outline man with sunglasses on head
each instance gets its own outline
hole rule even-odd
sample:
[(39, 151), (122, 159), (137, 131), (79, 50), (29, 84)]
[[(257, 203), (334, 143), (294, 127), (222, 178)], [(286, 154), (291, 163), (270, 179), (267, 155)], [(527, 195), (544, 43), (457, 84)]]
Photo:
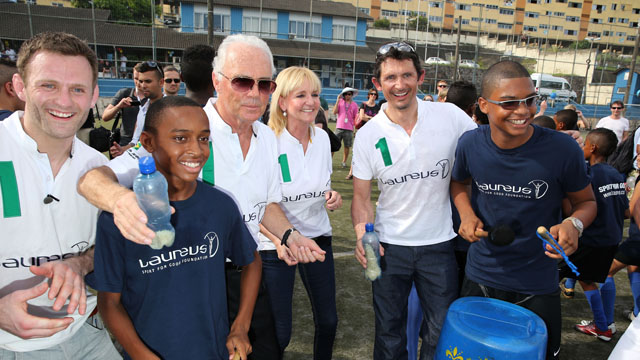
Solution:
[(123, 151), (122, 146), (128, 145), (133, 137), (140, 101), (143, 99), (139, 88), (138, 77), (138, 73), (134, 67), (133, 72), (134, 88), (125, 87), (119, 90), (112, 99), (111, 103), (107, 105), (102, 115), (102, 120), (106, 122), (114, 119), (120, 113), (120, 118), (119, 122), (120, 130), (120, 140), (119, 144), (111, 144), (110, 153), (113, 158), (122, 154)]
[[(262, 114), (276, 85), (272, 78), (275, 71), (272, 54), (266, 43), (255, 36), (231, 35), (222, 42), (214, 59), (212, 79), (219, 98), (210, 98), (204, 108), (208, 117), (211, 131), (211, 154), (201, 173), (202, 180), (231, 194), (237, 202), (247, 226), (258, 244), (258, 250), (262, 249), (257, 236), (261, 225), (279, 236), (283, 244), (291, 249), (298, 262), (324, 261), (325, 252), (312, 240), (305, 237), (292, 227), (278, 204), (282, 198), (280, 187), (280, 172), (275, 135), (267, 126), (257, 121)], [(256, 359), (280, 359), (282, 355), (277, 341), (268, 298), (261, 281), (262, 265), (260, 256), (256, 251), (253, 263), (241, 268), (227, 262), (227, 295), (231, 327), (227, 342), (229, 353), (238, 352), (242, 359)], [(146, 225), (146, 217), (137, 204), (134, 193), (129, 188), (138, 172), (137, 158), (148, 154), (143, 148), (128, 150), (126, 154), (110, 162), (108, 166), (89, 171), (79, 182), (79, 190), (93, 204), (114, 214), (114, 221), (124, 236), (137, 243), (149, 244), (155, 235)]]
[(177, 95), (180, 89), (181, 77), (179, 71), (173, 66), (170, 65), (163, 68), (164, 78), (164, 96), (173, 96)]
[(355, 141), (353, 159), (353, 180), (354, 192), (351, 213), (357, 239), (355, 255), (364, 268), (368, 266), (361, 240), (365, 232), (365, 223), (374, 222), (374, 211), (371, 200), (372, 182), (376, 179), (380, 191), (379, 200), (375, 213), (375, 229), (380, 235), (382, 276), (372, 284), (376, 331), (373, 359), (407, 359), (406, 341), (407, 301), (414, 282), (426, 320), (426, 329), (423, 333), (420, 359), (429, 359), (433, 357), (448, 307), (457, 296), (457, 269), (452, 239), (457, 235), (453, 232), (449, 194), (450, 175), (458, 137), (477, 126), (465, 113), (452, 104), (423, 102), (416, 97), (418, 86), (423, 82), (424, 74), (419, 57), (411, 45), (403, 42), (384, 44), (377, 52), (373, 81), (376, 88), (384, 94), (388, 105), (361, 128)]
[(628, 136), (630, 127), (628, 119), (622, 117), (622, 112), (624, 109), (624, 105), (622, 101), (618, 100), (612, 102), (610, 107), (611, 111), (611, 115), (600, 119), (596, 125), (596, 128), (606, 128), (613, 131), (616, 135), (619, 144), (625, 140)]
[[(560, 350), (562, 320), (559, 295), (557, 261), (563, 257), (550, 246), (543, 243), (536, 235), (539, 226), (545, 226), (566, 254), (570, 255), (576, 250), (582, 230), (592, 222), (596, 214), (596, 204), (582, 150), (572, 138), (557, 131), (531, 125), (537, 110), (537, 94), (529, 73), (525, 67), (515, 61), (501, 61), (491, 66), (484, 75), (478, 106), (488, 116), (489, 126), (482, 126), (463, 135), (459, 141), (452, 175), (451, 195), (462, 220), (458, 234), (472, 243), (469, 248), (461, 296), (490, 297), (510, 302), (528, 309), (539, 315), (546, 324), (548, 335), (546, 359), (556, 359)], [(563, 201), (566, 197), (570, 204), (568, 218), (563, 216)], [(491, 233), (491, 229), (497, 229), (506, 236)]]

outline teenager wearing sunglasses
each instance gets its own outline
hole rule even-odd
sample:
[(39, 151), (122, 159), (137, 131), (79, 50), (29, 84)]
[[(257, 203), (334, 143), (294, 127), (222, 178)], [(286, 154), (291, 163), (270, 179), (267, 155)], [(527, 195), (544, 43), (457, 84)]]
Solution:
[(596, 125), (596, 128), (606, 128), (613, 131), (616, 135), (619, 144), (627, 138), (629, 134), (630, 125), (629, 124), (629, 120), (621, 116), (624, 109), (624, 105), (621, 101), (617, 100), (612, 102), (610, 107), (611, 115), (600, 119)]
[[(364, 268), (368, 266), (361, 240), (367, 223), (374, 223), (381, 240), (380, 252), (383, 257), (382, 277), (372, 283), (375, 320), (375, 341), (373, 359), (390, 359), (407, 358), (406, 338), (407, 304), (412, 284), (415, 284), (428, 326), (422, 337), (421, 359), (432, 359), (449, 304), (457, 297), (457, 267), (452, 239), (454, 238), (449, 197), (450, 167), (453, 162), (458, 137), (476, 126), (464, 112), (451, 104), (429, 103), (416, 98), (418, 87), (424, 80), (424, 74), (419, 57), (411, 45), (401, 42), (384, 44), (377, 52), (373, 81), (376, 88), (387, 99), (386, 108), (382, 110), (360, 129), (355, 141), (353, 163), (353, 196), (351, 214), (357, 238), (355, 256)], [(374, 215), (371, 193), (374, 181), (380, 190), (379, 201)]]
[[(592, 222), (596, 214), (596, 203), (585, 164), (583, 151), (573, 139), (557, 131), (530, 125), (537, 110), (535, 88), (526, 67), (514, 61), (501, 61), (490, 67), (483, 77), (478, 107), (488, 116), (490, 126), (482, 126), (463, 135), (459, 140), (452, 174), (451, 195), (462, 220), (458, 234), (470, 242), (461, 296), (473, 296), (490, 297), (511, 302), (528, 309), (539, 315), (545, 323), (548, 331), (546, 359), (556, 359), (560, 351), (561, 321), (557, 260), (563, 258), (548, 245), (545, 249), (535, 233), (539, 226), (546, 226), (568, 256), (575, 251), (583, 228)], [(499, 246), (490, 242), (485, 231), (500, 226), (506, 226), (515, 233), (515, 238), (510, 244)], [(571, 203), (570, 217), (564, 218), (562, 211), (564, 197)], [(474, 198), (469, 199), (469, 185)]]

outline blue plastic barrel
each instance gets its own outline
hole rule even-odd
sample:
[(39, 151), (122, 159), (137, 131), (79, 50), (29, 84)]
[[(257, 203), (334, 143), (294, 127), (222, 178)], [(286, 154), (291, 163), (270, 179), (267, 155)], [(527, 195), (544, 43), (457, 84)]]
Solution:
[(453, 302), (449, 308), (436, 350), (435, 360), (520, 359), (545, 359), (547, 339), (547, 329), (542, 319), (531, 311), (517, 305), (496, 299), (479, 297), (464, 297)]

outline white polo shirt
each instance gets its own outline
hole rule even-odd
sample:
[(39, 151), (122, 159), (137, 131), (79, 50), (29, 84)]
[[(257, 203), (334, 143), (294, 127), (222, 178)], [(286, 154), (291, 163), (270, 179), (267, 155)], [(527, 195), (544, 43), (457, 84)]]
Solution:
[[(70, 257), (94, 245), (98, 209), (76, 192), (78, 178), (92, 168), (106, 164), (108, 159), (75, 137), (72, 147), (72, 155), (64, 164), (54, 179), (47, 154), (38, 152), (36, 142), (24, 132), (20, 119), (23, 111), (17, 111), (0, 124), (0, 227), (2, 242), (0, 249), (0, 297), (21, 289), (28, 289), (42, 282), (44, 278), (34, 276), (29, 270), (29, 266)], [(24, 340), (0, 329), (0, 348), (22, 352), (47, 348), (66, 341), (81, 327), (96, 305), (96, 297), (87, 292), (87, 309), (84, 316), (76, 312), (68, 316), (65, 306), (59, 313), (51, 310), (54, 301), (47, 299), (48, 290), (44, 295), (29, 301), (31, 314), (48, 318), (70, 316), (75, 319), (68, 328), (49, 337)], [(44, 205), (43, 200), (49, 193), (60, 200)]]
[(352, 164), (354, 176), (360, 179), (367, 180), (377, 179), (380, 193), (376, 214), (375, 227), (383, 243), (407, 246), (419, 246), (435, 244), (449, 240), (456, 236), (452, 228), (449, 187), (458, 138), (466, 131), (476, 128), (476, 124), (471, 120), (469, 116), (453, 104), (418, 101), (418, 119), (410, 137), (401, 126), (390, 121), (384, 111), (380, 112), (363, 127), (359, 131), (355, 140)]
[[(224, 190), (235, 199), (243, 215), (244, 220), (261, 250), (258, 238), (259, 224), (263, 218), (266, 205), (270, 203), (279, 203), (282, 197), (280, 188), (278, 158), (276, 137), (270, 128), (258, 121), (252, 124), (253, 134), (249, 151), (244, 159), (238, 136), (222, 119), (213, 105), (215, 101), (212, 97), (207, 103), (204, 108), (209, 120), (211, 135), (211, 152), (210, 157), (201, 174), (203, 180)], [(132, 187), (133, 179), (139, 174), (137, 158), (150, 155), (142, 146), (140, 149), (131, 148), (124, 154), (112, 160), (108, 165), (115, 173), (120, 184), (127, 187)]]
[[(325, 192), (331, 189), (331, 180), (332, 166), (330, 144), (327, 133), (321, 129), (314, 127), (311, 131), (311, 137), (305, 154), (301, 143), (285, 129), (278, 138), (278, 158), (282, 196), (281, 207), (292, 225), (302, 234), (310, 238), (325, 235), (331, 235), (331, 227), (328, 215), (324, 207), (325, 203)], [(275, 250), (275, 245), (264, 235), (260, 234), (261, 246), (263, 250)]]
[(619, 145), (622, 141), (623, 135), (625, 131), (629, 131), (630, 126), (628, 119), (622, 117), (619, 119), (614, 119), (608, 116), (599, 120), (597, 124), (596, 123), (596, 128), (607, 128), (615, 133), (618, 140)]

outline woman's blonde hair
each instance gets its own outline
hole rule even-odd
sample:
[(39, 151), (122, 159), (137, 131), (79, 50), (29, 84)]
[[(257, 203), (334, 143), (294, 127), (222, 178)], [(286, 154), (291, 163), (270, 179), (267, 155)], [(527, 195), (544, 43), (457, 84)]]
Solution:
[(278, 103), (280, 98), (285, 98), (291, 93), (301, 87), (305, 81), (309, 82), (313, 91), (321, 92), (321, 85), (320, 81), (315, 73), (307, 68), (295, 66), (284, 69), (279, 73), (275, 81), (277, 85), (276, 89), (272, 95), (270, 107), (270, 115), (268, 125), (274, 131), (276, 135), (280, 135), (287, 124), (287, 119), (284, 115)]
[(564, 109), (568, 109), (572, 110), (577, 111), (577, 110), (576, 106), (572, 104), (569, 104), (565, 106)]

